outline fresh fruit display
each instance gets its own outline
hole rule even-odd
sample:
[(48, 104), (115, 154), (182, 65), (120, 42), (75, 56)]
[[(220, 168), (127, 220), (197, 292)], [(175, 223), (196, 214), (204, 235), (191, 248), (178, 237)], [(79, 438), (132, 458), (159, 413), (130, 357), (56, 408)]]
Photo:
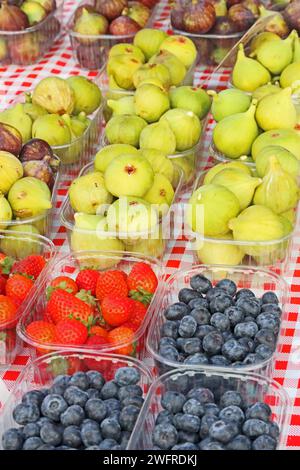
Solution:
[(34, 1), (28, 0), (16, 2), (1, 1), (0, 9), (0, 63), (6, 65), (11, 64), (15, 64), (23, 66), (35, 63), (50, 49), (55, 39), (60, 34), (63, 4), (62, 0), (45, 1), (37, 0)]
[[(89, 147), (98, 136), (99, 130), (97, 126), (101, 127), (101, 116), (102, 96), (101, 91), (95, 83), (85, 77), (77, 75), (64, 79), (54, 76), (49, 77), (41, 80), (31, 93), (25, 95), (25, 103), (17, 103), (0, 113), (0, 122), (13, 127), (10, 137), (5, 135), (5, 129), (1, 123), (0, 134), (0, 141), (1, 147), (14, 153), (21, 135), (21, 142), (26, 145), (30, 139), (46, 141), (60, 158), (63, 165), (70, 165), (76, 163), (81, 159), (85, 162), (84, 157), (88, 157)], [(44, 151), (40, 148), (39, 153)], [(8, 150), (11, 144), (12, 149)]]
[[(74, 373), (57, 375), (47, 389), (32, 389), (23, 394), (22, 400), (17, 403), (12, 411), (13, 422), (18, 426), (6, 430), (2, 435), (2, 449), (9, 450), (125, 450), (144, 401), (144, 391), (141, 386), (142, 382), (141, 372), (135, 365), (121, 367), (114, 363), (108, 364), (108, 360), (104, 357), (102, 361), (98, 362), (95, 356), (86, 355), (86, 364), (92, 366)], [(102, 363), (111, 368), (111, 374), (100, 372)], [(67, 362), (73, 358), (61, 356), (61, 360)], [(53, 368), (57, 365), (53, 359)], [(93, 371), (93, 363), (97, 369)], [(110, 379), (106, 378), (110, 374)]]

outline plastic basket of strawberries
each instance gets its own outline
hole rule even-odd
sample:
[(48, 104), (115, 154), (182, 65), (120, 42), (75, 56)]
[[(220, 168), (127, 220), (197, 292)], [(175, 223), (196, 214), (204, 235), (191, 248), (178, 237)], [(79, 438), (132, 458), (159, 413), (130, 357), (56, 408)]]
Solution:
[(0, 366), (10, 363), (13, 361), (19, 349), (20, 343), (16, 334), (16, 326), (26, 300), (34, 285), (46, 267), (48, 261), (54, 256), (55, 250), (54, 244), (45, 237), (32, 233), (26, 233), (14, 231), (4, 231), (0, 233)]
[(163, 280), (163, 270), (158, 261), (153, 258), (129, 253), (109, 252), (98, 252), (75, 252), (57, 258), (54, 266), (47, 270), (24, 308), (17, 328), (19, 337), (35, 348), (37, 355), (57, 350), (75, 348), (85, 351), (93, 349), (140, 358), (143, 357), (145, 349), (145, 332), (150, 321), (152, 308)]

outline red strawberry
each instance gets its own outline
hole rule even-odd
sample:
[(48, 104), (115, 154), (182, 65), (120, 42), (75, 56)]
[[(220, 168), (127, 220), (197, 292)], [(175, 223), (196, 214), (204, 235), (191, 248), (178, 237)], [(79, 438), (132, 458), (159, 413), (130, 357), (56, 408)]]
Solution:
[(116, 354), (127, 355), (131, 355), (134, 351), (134, 347), (133, 343), (134, 339), (134, 334), (133, 330), (127, 327), (121, 326), (110, 331), (108, 335), (109, 339), (113, 346), (123, 345), (112, 351)]
[(4, 276), (0, 274), (0, 294), (3, 295), (5, 294), (5, 290), (6, 282), (7, 282), (5, 277)]
[(6, 296), (2, 295), (0, 295), (0, 326), (2, 326), (13, 321), (16, 317), (17, 309), (13, 301), (13, 300)]
[(50, 344), (54, 343), (55, 339), (55, 327), (52, 323), (40, 320), (38, 320), (30, 323), (26, 328), (26, 332), (29, 337), (35, 341), (36, 341), (43, 344)]
[(0, 253), (0, 274), (7, 276), (10, 274), (11, 268), (14, 263), (14, 260), (3, 253)]
[(85, 346), (93, 347), (97, 348), (105, 346), (107, 347), (109, 343), (108, 337), (106, 340), (105, 338), (100, 336), (95, 335), (93, 336), (89, 336), (85, 344)]
[(25, 300), (30, 291), (34, 284), (32, 280), (27, 277), (20, 274), (14, 274), (7, 280), (6, 287), (6, 295), (10, 297), (14, 301), (16, 301), (16, 305), (18, 305)]
[(55, 326), (55, 330), (56, 342), (62, 345), (82, 345), (86, 342), (88, 335), (88, 330), (86, 326), (80, 321), (71, 319), (63, 320), (58, 322)]
[(44, 268), (46, 264), (46, 262), (45, 258), (41, 255), (30, 255), (25, 258), (22, 260), (14, 262), (11, 272), (25, 275), (33, 277), (36, 280)]
[(142, 302), (135, 300), (133, 300), (134, 304), (134, 308), (129, 320), (129, 322), (138, 328), (143, 322), (147, 312), (147, 308)]
[(101, 304), (101, 308), (102, 316), (106, 323), (112, 326), (119, 326), (129, 320), (133, 311), (134, 305), (131, 299), (127, 297), (121, 297), (114, 294), (110, 294), (104, 298)]
[(153, 295), (157, 287), (158, 283), (157, 277), (151, 267), (147, 264), (143, 262), (137, 262), (133, 267), (127, 279), (127, 283), (130, 291), (130, 296), (136, 300), (140, 300), (142, 302), (146, 304), (150, 303)]
[(121, 271), (115, 270), (111, 270), (103, 273), (99, 273), (99, 277), (97, 282), (96, 291), (96, 296), (98, 300), (102, 301), (107, 295), (113, 294), (119, 297), (128, 297), (128, 287), (124, 275)]
[(64, 290), (69, 293), (75, 295), (78, 291), (78, 287), (76, 283), (72, 278), (65, 276), (59, 276), (52, 280), (49, 287), (48, 286), (47, 293), (49, 299), (51, 295), (54, 289), (60, 289)]
[(102, 327), (97, 325), (95, 325), (91, 327), (89, 331), (89, 335), (91, 336), (95, 335), (100, 337), (107, 338), (108, 336), (108, 331)]
[(55, 324), (62, 320), (72, 319), (71, 318), (79, 320), (83, 323), (88, 324), (93, 318), (94, 311), (92, 307), (80, 299), (69, 293), (61, 289), (56, 289), (51, 295), (46, 307), (46, 314)]
[(76, 280), (77, 285), (80, 290), (82, 289), (88, 291), (90, 291), (93, 296), (97, 295), (96, 294), (96, 287), (99, 276), (100, 275), (98, 271), (90, 269), (85, 269), (81, 271), (78, 273)]

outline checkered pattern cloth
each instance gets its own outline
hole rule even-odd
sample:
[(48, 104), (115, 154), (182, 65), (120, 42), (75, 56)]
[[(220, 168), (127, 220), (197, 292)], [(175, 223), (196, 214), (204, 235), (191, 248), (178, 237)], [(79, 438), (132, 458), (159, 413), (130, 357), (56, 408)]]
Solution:
[[(300, 234), (298, 229), (295, 238), (289, 270), (285, 277), (291, 288), (291, 300), (288, 306), (288, 318), (284, 326), (284, 334), (280, 340), (280, 352), (277, 357), (274, 378), (283, 386), (290, 396), (292, 406), (289, 412), (289, 425), (287, 431), (287, 444), (290, 449), (300, 449), (300, 322), (299, 318), (300, 292)], [(94, 71), (90, 72), (80, 69), (73, 58), (68, 35), (62, 35), (39, 63), (25, 68), (16, 66), (0, 67), (0, 107), (4, 108), (20, 94), (29, 90), (41, 80), (51, 74), (65, 76), (81, 74), (93, 79), (98, 73)], [(167, 274), (173, 274), (175, 270), (189, 266), (194, 263), (193, 254), (186, 239), (169, 241), (164, 258)], [(5, 370), (0, 371), (0, 376), (3, 380), (0, 389), (0, 407), (6, 394), (3, 386), (11, 390), (25, 365), (30, 361), (30, 350), (26, 347), (10, 367)], [(202, 84), (207, 88), (219, 91), (226, 88), (230, 74), (230, 70), (222, 70), (215, 74), (211, 68), (199, 67), (195, 73), (195, 85)], [(53, 231), (51, 238), (60, 251), (69, 251), (64, 227), (60, 226), (59, 217), (60, 209), (66, 195), (70, 180), (66, 179), (60, 183)], [(170, 32), (169, 15), (170, 8), (166, 0), (162, 0), (158, 8), (154, 26)], [(64, 21), (65, 25), (78, 2), (76, 0), (65, 0)], [(208, 157), (208, 147), (211, 139), (212, 121), (209, 121), (204, 137), (205, 141), (203, 159)], [(188, 199), (188, 193), (182, 199)]]

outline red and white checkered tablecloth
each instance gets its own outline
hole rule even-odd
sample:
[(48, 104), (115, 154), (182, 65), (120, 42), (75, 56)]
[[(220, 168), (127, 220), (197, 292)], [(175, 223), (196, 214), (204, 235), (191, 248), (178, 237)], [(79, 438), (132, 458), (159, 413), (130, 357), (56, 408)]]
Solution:
[[(284, 335), (281, 340), (281, 351), (277, 358), (274, 378), (285, 388), (291, 399), (292, 408), (289, 414), (289, 426), (287, 430), (287, 444), (290, 449), (300, 449), (300, 318), (299, 314), (300, 296), (300, 226), (296, 233), (290, 266), (285, 278), (291, 287), (291, 301), (288, 307), (288, 319), (284, 326)], [(0, 67), (0, 111), (19, 94), (30, 89), (42, 79), (52, 74), (66, 76), (80, 74), (93, 78), (98, 74), (94, 71), (90, 72), (80, 69), (73, 58), (68, 35), (59, 38), (48, 54), (37, 64), (26, 67), (11, 66), (7, 67)], [(172, 274), (175, 270), (192, 264), (194, 260), (187, 240), (180, 239), (170, 241), (164, 257), (164, 262), (168, 274)], [(205, 83), (205, 87), (220, 90), (226, 88), (230, 72), (229, 70), (223, 70), (214, 76), (210, 68), (201, 67), (196, 69), (195, 78), (195, 84)], [(63, 181), (59, 187), (54, 228), (51, 238), (60, 251), (68, 251), (68, 245), (64, 228), (59, 225), (59, 211), (67, 192), (68, 181)], [(30, 349), (24, 349), (11, 366), (4, 371), (0, 371), (0, 377), (7, 388), (10, 391), (21, 372), (30, 359)], [(158, 8), (154, 26), (169, 31), (169, 12), (170, 8), (167, 4), (167, 0), (162, 0)], [(78, 0), (65, 0), (65, 24), (67, 19), (78, 4)], [(205, 137), (205, 149), (202, 158), (208, 158), (208, 146), (211, 135), (211, 123), (209, 123)], [(0, 386), (0, 405), (5, 394)]]

